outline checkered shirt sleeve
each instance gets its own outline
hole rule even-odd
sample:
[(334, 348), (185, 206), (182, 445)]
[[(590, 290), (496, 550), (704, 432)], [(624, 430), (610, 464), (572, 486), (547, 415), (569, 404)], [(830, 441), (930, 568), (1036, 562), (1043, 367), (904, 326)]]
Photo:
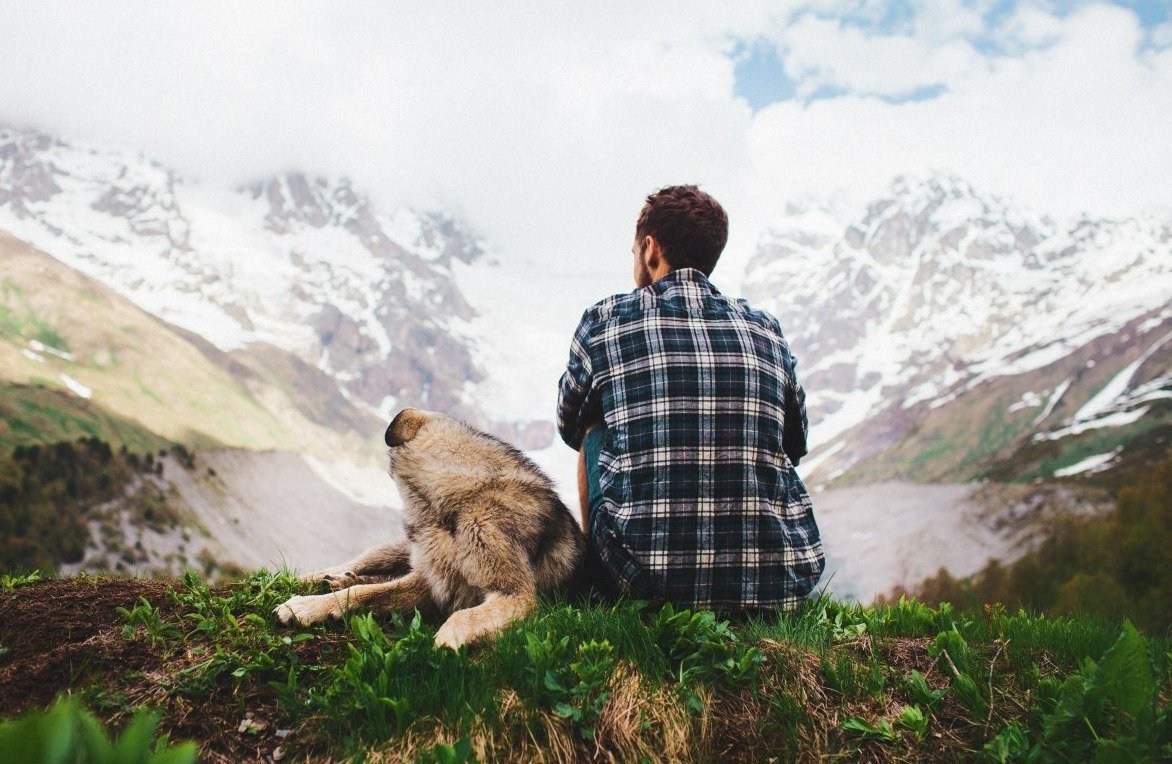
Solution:
[(604, 421), (608, 427), (600, 461), (602, 500), (591, 518), (591, 540), (623, 589), (636, 597), (721, 609), (791, 608), (811, 591), (824, 569), (824, 556), (808, 493), (794, 467), (806, 452), (807, 422), (803, 391), (796, 377), (796, 362), (774, 317), (720, 294), (698, 269), (681, 269), (638, 291), (606, 299), (586, 310), (572, 341), (568, 367), (559, 384), (558, 428), (565, 443), (577, 449), (590, 425)]

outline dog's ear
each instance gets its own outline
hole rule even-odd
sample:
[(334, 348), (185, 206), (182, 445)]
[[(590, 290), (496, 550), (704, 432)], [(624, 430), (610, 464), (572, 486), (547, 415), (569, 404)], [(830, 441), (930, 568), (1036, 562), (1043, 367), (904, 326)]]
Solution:
[(388, 427), (385, 433), (385, 442), (388, 447), (401, 446), (414, 438), (427, 420), (425, 413), (415, 409), (408, 408), (398, 413)]

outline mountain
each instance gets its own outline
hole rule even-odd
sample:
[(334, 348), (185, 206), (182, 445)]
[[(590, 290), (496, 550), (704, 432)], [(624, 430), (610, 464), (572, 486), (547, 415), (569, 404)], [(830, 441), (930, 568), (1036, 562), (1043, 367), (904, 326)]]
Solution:
[(815, 449), (803, 466), (813, 484), (854, 484), (896, 479), (930, 482), (1070, 478), (1104, 480), (1109, 474), (1141, 471), (1169, 448), (1172, 423), (1172, 222), (1147, 218), (1054, 220), (981, 193), (958, 177), (940, 174), (924, 179), (900, 178), (861, 214), (845, 220), (824, 210), (793, 208), (763, 236), (744, 276), (749, 301), (777, 314), (800, 361), (799, 376), (807, 390)]
[(401, 209), (385, 213), (343, 179), (326, 179), (293, 172), (228, 190), (180, 174), (132, 150), (69, 142), (35, 131), (0, 126), (0, 227), (114, 289), (150, 314), (188, 332), (238, 359), (254, 359), (266, 345), (293, 357), (278, 363), (289, 368), (299, 363), (318, 372), (336, 392), (381, 421), (400, 404), (433, 407), (476, 418), (478, 413), (469, 403), (468, 388), (483, 377), (470, 351), (466, 328), (474, 312), (455, 285), (453, 263), (469, 263), (482, 255), (481, 243), (468, 228), (450, 217)]
[[(217, 563), (311, 566), (334, 562), (396, 532), (398, 499), (382, 465), (381, 431), (396, 405), (431, 406), (484, 422), (468, 395), (481, 375), (466, 330), (473, 311), (458, 289), (452, 271), (481, 257), (480, 243), (465, 226), (445, 216), (401, 210), (384, 215), (342, 179), (328, 180), (293, 173), (226, 190), (181, 175), (134, 151), (73, 143), (34, 131), (0, 128), (0, 447), (36, 445), (92, 435), (166, 464), (166, 474), (137, 479), (124, 507), (101, 505), (86, 508), (93, 534), (80, 565), (101, 569), (111, 560), (150, 571), (190, 562), (201, 548)], [(160, 535), (136, 524), (131, 506), (144, 491), (168, 506), (167, 516), (181, 518), (184, 552), (174, 530)], [(196, 449), (190, 459), (163, 458), (173, 443)], [(488, 424), (539, 437), (541, 428), (510, 422)]]
[[(321, 567), (359, 552), (375, 538), (390, 537), (399, 530), (395, 491), (382, 469), (368, 466), (362, 455), (380, 456), (368, 433), (370, 427), (339, 393), (327, 394), (325, 385), (312, 383), (318, 370), (297, 367), (298, 360), (264, 344), (244, 364), (145, 312), (104, 285), (0, 231), (0, 494), (0, 525), (18, 530), (64, 495), (68, 511), (82, 516), (90, 538), (75, 553), (57, 561), (62, 571), (117, 570), (178, 573), (192, 565)], [(86, 491), (75, 471), (93, 472), (85, 463), (49, 471), (40, 489), (29, 474), (38, 452), (71, 455), (59, 446), (83, 436), (110, 444), (123, 462), (152, 467), (119, 487), (98, 476), (102, 491)], [(44, 565), (37, 539), (7, 540), (4, 549), (25, 565)], [(108, 451), (101, 470), (110, 471)]]
[[(63, 140), (34, 130), (0, 127), (0, 232), (0, 310), (0, 447), (95, 436), (138, 453), (164, 453), (165, 475), (136, 478), (138, 494), (164, 496), (195, 533), (182, 552), (250, 566), (283, 559), (302, 568), (359, 551), (381, 529), (394, 532), (397, 501), (381, 466), (381, 430), (393, 409), (407, 404), (442, 409), (492, 430), (523, 448), (558, 480), (573, 505), (577, 458), (553, 436), (553, 397), (571, 333), (584, 306), (622, 288), (576, 263), (494, 263), (489, 246), (462, 222), (442, 213), (383, 208), (344, 179), (290, 172), (229, 188), (178, 173), (135, 151)], [(1116, 486), (1143, 477), (1169, 448), (1172, 424), (1172, 223), (1150, 218), (1056, 220), (979, 192), (960, 178), (897, 178), (887, 194), (854, 215), (794, 206), (764, 234), (741, 282), (749, 301), (778, 315), (799, 359), (811, 416), (813, 452), (800, 467), (815, 497), (839, 591), (863, 598), (947, 564), (959, 573), (980, 568), (986, 556), (1017, 556), (1056, 512), (1098, 513)], [(156, 545), (130, 557), (153, 565), (179, 553), (174, 528), (158, 538), (129, 527), (117, 507), (105, 507), (103, 527), (122, 527), (122, 539), (89, 547), (81, 564)], [(873, 506), (900, 506), (900, 523), (862, 528)], [(333, 519), (324, 539), (318, 511)]]
[[(170, 441), (201, 447), (230, 446), (258, 449), (292, 448), (302, 441), (295, 430), (311, 423), (291, 416), (280, 417), (261, 404), (244, 379), (208, 358), (207, 352), (105, 286), (6, 233), (0, 234), (0, 378), (11, 384), (55, 389), (78, 405), (137, 423), (138, 430), (153, 434), (155, 438), (125, 436), (104, 427), (95, 432), (116, 445), (153, 446)], [(9, 431), (20, 420), (11, 412), (5, 418)], [(74, 406), (58, 403), (51, 407), (62, 414)], [(316, 432), (313, 438), (326, 438), (330, 432)], [(0, 441), (19, 438), (18, 431)], [(67, 429), (54, 435), (67, 436)]]

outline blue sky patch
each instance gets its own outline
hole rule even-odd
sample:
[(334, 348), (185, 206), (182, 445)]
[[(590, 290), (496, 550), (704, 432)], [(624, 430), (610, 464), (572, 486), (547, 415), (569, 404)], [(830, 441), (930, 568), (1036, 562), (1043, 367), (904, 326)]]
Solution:
[(898, 104), (930, 100), (934, 99), (947, 92), (948, 88), (944, 83), (936, 83), (931, 85), (921, 86), (907, 92), (893, 95), (878, 95), (877, 97), (886, 102), (892, 104)]
[(1172, 16), (1172, 4), (1167, 0), (1111, 0), (1112, 4), (1129, 9), (1135, 13), (1144, 28), (1153, 27), (1168, 21)]
[(772, 103), (793, 99), (796, 93), (796, 83), (787, 76), (775, 46), (763, 39), (759, 39), (751, 44), (739, 43), (731, 54), (735, 62), (735, 95), (745, 99), (754, 112)]

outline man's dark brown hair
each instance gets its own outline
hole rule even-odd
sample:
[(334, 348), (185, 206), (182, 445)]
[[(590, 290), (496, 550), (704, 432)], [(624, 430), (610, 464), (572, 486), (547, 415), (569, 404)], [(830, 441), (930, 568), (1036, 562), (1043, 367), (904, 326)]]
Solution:
[(667, 186), (647, 197), (636, 226), (636, 240), (641, 243), (644, 237), (650, 235), (658, 242), (665, 258), (673, 270), (690, 267), (699, 269), (706, 275), (710, 275), (728, 239), (728, 220), (725, 211), (717, 201), (694, 185)]

